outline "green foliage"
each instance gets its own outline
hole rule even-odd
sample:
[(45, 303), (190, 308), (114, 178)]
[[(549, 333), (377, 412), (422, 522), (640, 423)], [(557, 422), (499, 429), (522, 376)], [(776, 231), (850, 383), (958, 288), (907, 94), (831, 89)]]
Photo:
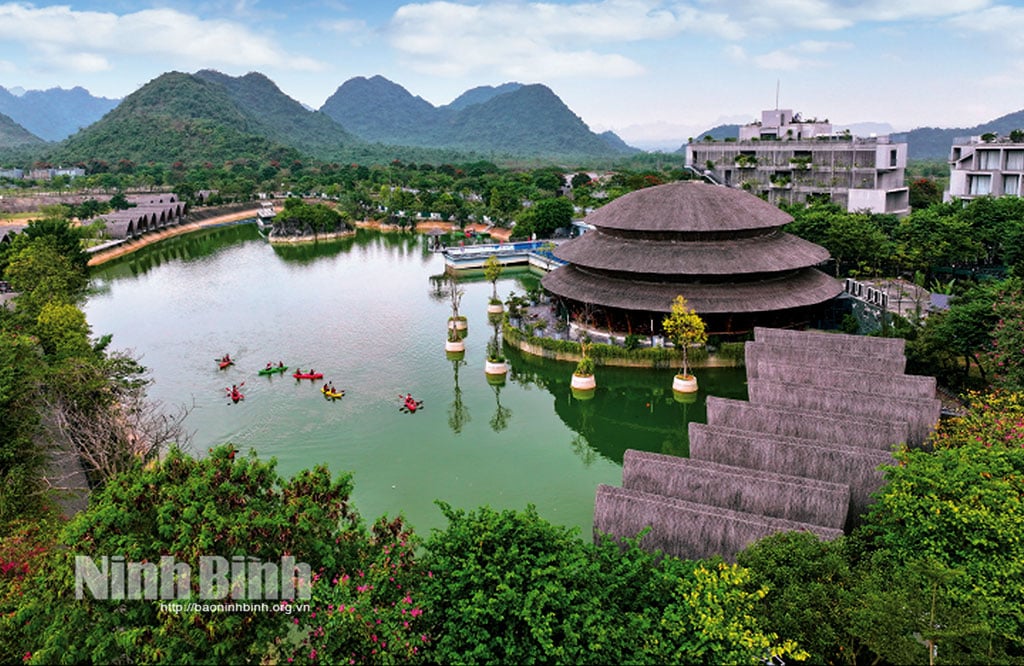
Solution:
[(763, 619), (766, 629), (793, 640), (810, 654), (810, 662), (818, 664), (837, 663), (855, 663), (857, 642), (849, 627), (849, 616), (853, 600), (850, 589), (854, 581), (850, 568), (843, 539), (823, 541), (810, 532), (782, 532), (759, 541), (737, 555), (737, 564), (750, 570), (749, 591), (766, 588), (767, 592), (759, 602), (758, 616)]
[(530, 238), (533, 233), (539, 238), (550, 238), (556, 229), (567, 228), (571, 225), (573, 214), (573, 203), (564, 197), (544, 199), (537, 201), (520, 217), (513, 234), (515, 238)]
[(40, 415), (36, 407), (37, 386), (43, 375), (43, 364), (35, 340), (26, 335), (0, 330), (0, 445), (0, 529), (15, 518), (37, 515), (45, 505), (41, 475), (46, 459), (44, 450), (34, 441), (40, 424)]
[(301, 641), (284, 641), (284, 654), (288, 654), (287, 647), (290, 642), (294, 647), (287, 661), (291, 663), (329, 663), (411, 664), (424, 662), (429, 654), (429, 620), (420, 605), (421, 578), (433, 576), (416, 561), (415, 550), (418, 541), (399, 518), (392, 521), (382, 518), (373, 525), (370, 536), (359, 545), (357, 564), (351, 567), (328, 570), (318, 576), (312, 587), (311, 610), (294, 618), (296, 629), (302, 633)]
[(595, 369), (595, 364), (594, 359), (588, 356), (583, 356), (577, 363), (574, 374), (581, 376), (593, 376)]
[(308, 204), (295, 196), (286, 200), (282, 211), (274, 217), (273, 228), (273, 233), (279, 235), (290, 235), (295, 234), (306, 235), (341, 232), (351, 228), (342, 215), (334, 207), (319, 203), (315, 204)]
[[(31, 652), (34, 663), (75, 662), (173, 662), (246, 663), (264, 652), (280, 632), (284, 614), (267, 613), (241, 614), (186, 610), (178, 614), (159, 610), (159, 602), (102, 600), (75, 598), (74, 556), (124, 556), (126, 562), (156, 561), (167, 554), (197, 570), (199, 556), (249, 556), (265, 562), (277, 562), (286, 553), (316, 569), (350, 568), (356, 560), (359, 518), (349, 505), (351, 481), (347, 474), (334, 480), (324, 466), (308, 470), (285, 482), (275, 473), (275, 462), (261, 462), (253, 455), (239, 457), (230, 445), (211, 450), (206, 458), (195, 459), (174, 448), (164, 460), (117, 476), (92, 495), (89, 506), (67, 525), (60, 537), (62, 547), (31, 581), (33, 592), (5, 628), (18, 632), (24, 649)], [(192, 578), (192, 600), (196, 599), (198, 579)]]
[[(873, 625), (879, 629), (870, 640), (871, 648), (890, 661), (904, 664), (907, 656), (915, 653), (914, 632), (926, 637), (937, 627), (943, 630), (932, 638), (940, 643), (939, 652), (950, 663), (1004, 663), (1024, 653), (1024, 621), (1018, 609), (1024, 591), (1024, 542), (1019, 538), (1024, 524), (1024, 451), (1017, 437), (1006, 437), (1021, 427), (1002, 423), (1004, 415), (991, 412), (995, 402), (975, 401), (970, 418), (944, 425), (944, 433), (933, 439), (935, 451), (905, 451), (897, 454), (898, 465), (885, 468), (886, 482), (855, 541), (865, 556), (861, 575), (871, 592), (858, 625), (862, 632)], [(931, 605), (939, 615), (929, 627), (923, 614)], [(927, 654), (917, 645), (917, 659), (923, 660)]]
[(495, 255), (490, 255), (484, 263), (484, 276), (486, 280), (492, 284), (492, 302), (497, 299), (496, 284), (504, 269), (504, 267)]
[(1024, 390), (1024, 278), (1014, 278), (993, 286), (996, 290), (992, 311), (997, 320), (991, 330), (991, 350), (987, 361), (993, 372), (993, 385), (1008, 390)]
[(687, 306), (686, 300), (682, 295), (678, 295), (673, 302), (670, 314), (665, 317), (662, 322), (663, 329), (676, 348), (681, 351), (682, 361), (681, 374), (689, 375), (688, 355), (690, 346), (701, 346), (707, 343), (707, 335), (704, 322), (695, 311)]
[[(440, 663), (518, 663), (607, 664), (630, 663), (752, 663), (768, 654), (781, 651), (771, 636), (761, 631), (751, 614), (757, 594), (744, 590), (746, 573), (734, 567), (685, 561), (644, 552), (631, 540), (620, 545), (604, 537), (596, 544), (582, 542), (573, 531), (542, 521), (532, 506), (520, 512), (494, 510), (484, 507), (468, 513), (441, 504), (450, 526), (428, 539), (423, 563), (431, 573), (422, 584), (423, 614), (431, 621), (433, 644), (430, 660)], [(788, 645), (790, 653), (802, 657), (796, 648)]]

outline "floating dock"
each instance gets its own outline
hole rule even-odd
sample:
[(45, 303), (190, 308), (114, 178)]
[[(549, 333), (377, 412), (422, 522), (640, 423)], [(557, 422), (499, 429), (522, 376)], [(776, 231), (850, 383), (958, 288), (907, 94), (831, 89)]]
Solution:
[(444, 256), (446, 267), (456, 270), (465, 270), (482, 269), (489, 257), (494, 256), (503, 266), (518, 265), (532, 265), (546, 271), (551, 270), (566, 263), (552, 255), (550, 241), (524, 241), (520, 242), (474, 245), (445, 248), (442, 252)]

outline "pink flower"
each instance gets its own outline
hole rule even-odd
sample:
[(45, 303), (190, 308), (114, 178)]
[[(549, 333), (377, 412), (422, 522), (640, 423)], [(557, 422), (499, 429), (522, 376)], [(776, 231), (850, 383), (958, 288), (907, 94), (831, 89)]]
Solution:
[(411, 614), (414, 618), (422, 614), (422, 610), (418, 608), (414, 608), (413, 610), (412, 608)]

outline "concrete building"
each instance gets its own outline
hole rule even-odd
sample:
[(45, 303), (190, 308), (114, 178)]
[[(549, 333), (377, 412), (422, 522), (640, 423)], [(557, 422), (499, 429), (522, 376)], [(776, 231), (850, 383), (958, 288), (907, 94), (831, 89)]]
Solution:
[(788, 108), (762, 111), (761, 121), (741, 127), (737, 140), (695, 142), (686, 146), (686, 164), (717, 182), (730, 187), (741, 188), (767, 199), (771, 203), (804, 203), (813, 198), (823, 198), (838, 204), (850, 212), (864, 211), (904, 215), (909, 213), (909, 190), (905, 184), (907, 144), (891, 142), (889, 137), (854, 138), (849, 132), (835, 132), (828, 120), (804, 119)]
[(980, 196), (1022, 196), (1021, 180), (1024, 173), (1024, 137), (1016, 135), (1012, 138), (983, 135), (955, 139), (951, 149), (949, 190), (943, 194), (945, 202), (955, 198), (970, 200)]

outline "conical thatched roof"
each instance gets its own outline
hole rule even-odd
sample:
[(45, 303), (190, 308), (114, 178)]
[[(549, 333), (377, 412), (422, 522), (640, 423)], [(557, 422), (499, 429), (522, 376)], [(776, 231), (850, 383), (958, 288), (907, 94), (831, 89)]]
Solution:
[(772, 273), (816, 266), (830, 258), (825, 248), (790, 234), (774, 231), (754, 236), (727, 240), (705, 241), (656, 240), (608, 235), (598, 229), (559, 246), (553, 253), (559, 258), (576, 265), (597, 269), (642, 274), (692, 276), (757, 274)]
[(692, 181), (680, 181), (632, 192), (605, 205), (588, 215), (585, 221), (600, 229), (645, 232), (698, 233), (778, 228), (792, 221), (791, 216), (756, 196), (741, 190)]
[(688, 305), (701, 315), (736, 313), (769, 312), (815, 305), (837, 296), (843, 290), (838, 282), (817, 270), (810, 268), (774, 276), (769, 279), (747, 282), (698, 283), (654, 282), (591, 273), (568, 264), (542, 277), (542, 286), (552, 294), (573, 300), (633, 311), (669, 313), (674, 299), (681, 294), (686, 298)]

